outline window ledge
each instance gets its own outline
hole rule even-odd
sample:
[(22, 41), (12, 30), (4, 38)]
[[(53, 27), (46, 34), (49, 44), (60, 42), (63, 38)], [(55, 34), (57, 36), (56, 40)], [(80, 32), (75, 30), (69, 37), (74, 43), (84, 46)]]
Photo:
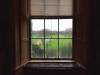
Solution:
[(77, 62), (73, 60), (29, 60), (31, 61), (27, 61), (30, 62)]

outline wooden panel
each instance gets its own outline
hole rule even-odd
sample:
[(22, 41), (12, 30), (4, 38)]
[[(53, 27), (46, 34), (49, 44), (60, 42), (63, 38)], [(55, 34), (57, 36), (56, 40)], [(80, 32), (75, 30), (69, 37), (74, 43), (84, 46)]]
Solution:
[(88, 0), (84, 0), (84, 9), (83, 22), (83, 30), (84, 28), (83, 33), (83, 49), (84, 53), (83, 51), (84, 55), (83, 58), (84, 56), (83, 60), (84, 62), (83, 66), (86, 67), (87, 59), (87, 35), (88, 29), (87, 31), (88, 21)]
[[(74, 44), (74, 57), (75, 61), (79, 62), (79, 63), (83, 64), (83, 14), (77, 13), (79, 14), (75, 16), (75, 29), (74, 33), (75, 31), (74, 35), (75, 33)], [(77, 11), (80, 12), (80, 11), (81, 10)], [(80, 6), (80, 1), (79, 4)], [(78, 9), (80, 9), (79, 7)]]
[(16, 67), (20, 65), (20, 43), (19, 32), (19, 28), (17, 24), (15, 27), (15, 62), (16, 64), (15, 65)]
[(29, 58), (28, 54), (29, 56), (28, 52), (29, 54), (29, 32), (28, 34), (29, 30), (29, 24), (28, 23), (29, 19), (29, 15), (28, 12), (29, 14), (28, 9), (28, 5), (29, 1), (28, 3), (29, 0), (20, 0), (20, 7), (21, 5), (20, 10), (20, 20), (21, 34), (21, 64), (22, 64), (26, 63), (29, 59), (28, 56)]
[(87, 36), (87, 27), (88, 13), (88, 0), (75, 0), (75, 10), (76, 8), (75, 13), (75, 36), (74, 41), (75, 47), (74, 45), (75, 51), (74, 49), (75, 55), (74, 53), (75, 57), (75, 60), (80, 63), (85, 67), (86, 67), (87, 55), (87, 39), (86, 34)]
[(29, 41), (29, 38), (22, 38), (21, 41), (24, 42)]
[(23, 17), (21, 17), (21, 64), (22, 64), (28, 61), (28, 55), (29, 51), (28, 53), (29, 49), (29, 43), (28, 45), (29, 41), (28, 35), (29, 37), (28, 33), (29, 35), (28, 30), (28, 20)]
[(17, 0), (15, 0), (15, 68), (19, 66), (20, 66), (20, 33), (19, 30), (20, 32), (19, 19), (19, 1)]
[(20, 63), (24, 63), (28, 58), (28, 51), (26, 50), (28, 50), (27, 46), (27, 42), (22, 42), (21, 45), (21, 60), (22, 62)]
[(84, 13), (84, 0), (75, 0), (76, 5), (75, 3), (76, 7), (75, 7), (76, 9), (75, 12), (76, 10), (75, 15), (79, 15), (83, 13)]
[(21, 12), (19, 13), (26, 14), (27, 14), (27, 0), (20, 0), (20, 10)]
[(83, 36), (83, 15), (79, 15), (81, 16), (76, 16), (75, 21), (75, 38), (82, 38)]
[(15, 75), (24, 75), (24, 66), (21, 67), (17, 69), (15, 69)]
[(27, 20), (26, 20), (22, 18), (21, 21), (21, 38), (27, 38), (27, 33), (28, 35), (27, 30)]
[(75, 60), (80, 63), (82, 64), (83, 56), (83, 41), (82, 40), (80, 41), (75, 41)]

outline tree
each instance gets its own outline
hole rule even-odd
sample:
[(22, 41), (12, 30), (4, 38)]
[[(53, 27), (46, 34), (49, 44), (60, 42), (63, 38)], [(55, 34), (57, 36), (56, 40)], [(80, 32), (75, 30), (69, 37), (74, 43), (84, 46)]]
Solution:
[(63, 31), (59, 31), (60, 36), (61, 35), (64, 35), (66, 33)]
[(69, 37), (70, 38), (72, 34), (72, 28), (67, 28), (65, 31), (65, 36)]
[(52, 35), (58, 35), (58, 31), (52, 31)]
[(49, 36), (52, 35), (52, 31), (49, 29), (45, 29), (45, 36)]
[(33, 35), (32, 27), (33, 25), (32, 20), (31, 22), (31, 38)]

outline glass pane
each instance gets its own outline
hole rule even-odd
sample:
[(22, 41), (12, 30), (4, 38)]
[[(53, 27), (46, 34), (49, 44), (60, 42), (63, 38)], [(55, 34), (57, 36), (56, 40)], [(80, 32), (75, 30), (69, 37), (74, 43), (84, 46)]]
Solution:
[(59, 38), (72, 38), (72, 26), (73, 22), (72, 24), (72, 19), (59, 19)]
[(72, 58), (72, 39), (59, 39), (59, 57), (62, 58)]
[(58, 58), (58, 39), (45, 39), (45, 58)]
[(31, 57), (34, 58), (44, 58), (44, 39), (31, 39)]
[(31, 22), (31, 38), (44, 38), (44, 19), (32, 19)]
[(58, 38), (58, 19), (45, 19), (45, 38)]

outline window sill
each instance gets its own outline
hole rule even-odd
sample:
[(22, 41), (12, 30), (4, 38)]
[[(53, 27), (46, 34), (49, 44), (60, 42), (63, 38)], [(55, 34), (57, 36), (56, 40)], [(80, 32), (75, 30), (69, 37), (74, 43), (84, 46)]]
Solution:
[(73, 60), (29, 60), (31, 61), (27, 61), (30, 62), (76, 62)]

